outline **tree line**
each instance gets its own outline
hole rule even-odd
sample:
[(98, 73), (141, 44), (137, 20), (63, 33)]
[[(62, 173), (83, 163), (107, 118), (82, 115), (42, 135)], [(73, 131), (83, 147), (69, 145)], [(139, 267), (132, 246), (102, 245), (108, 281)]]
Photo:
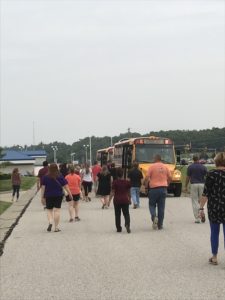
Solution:
[(213, 153), (220, 151), (225, 151), (225, 127), (223, 128), (216, 128), (200, 130), (183, 130), (157, 131), (152, 131), (142, 134), (135, 132), (130, 132), (129, 128), (127, 132), (119, 134), (121, 135), (110, 137), (111, 136), (97, 137), (93, 136), (84, 138), (74, 142), (70, 145), (63, 142), (59, 142), (57, 141), (47, 144), (41, 142), (37, 145), (24, 146), (20, 145), (15, 145), (9, 148), (5, 147), (3, 149), (8, 149), (21, 150), (21, 146), (24, 152), (25, 149), (30, 150), (37, 150), (44, 149), (47, 154), (47, 160), (53, 163), (54, 157), (52, 146), (57, 146), (58, 150), (56, 151), (57, 161), (61, 163), (64, 162), (71, 162), (72, 156), (75, 161), (84, 162), (86, 157), (86, 150), (87, 152), (88, 161), (90, 158), (90, 148), (85, 149), (84, 145), (89, 145), (91, 137), (91, 151), (92, 161), (95, 161), (97, 150), (111, 146), (111, 142), (115, 143), (124, 138), (147, 136), (153, 135), (156, 136), (169, 138), (173, 140), (176, 148), (185, 153)]

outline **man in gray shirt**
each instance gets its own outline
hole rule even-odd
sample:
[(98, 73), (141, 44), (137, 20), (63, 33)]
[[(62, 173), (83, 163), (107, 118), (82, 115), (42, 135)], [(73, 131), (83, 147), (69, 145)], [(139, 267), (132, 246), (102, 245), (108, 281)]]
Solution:
[[(204, 187), (205, 177), (207, 173), (207, 168), (203, 165), (199, 163), (199, 157), (195, 155), (193, 157), (193, 161), (194, 161), (187, 169), (187, 173), (185, 187), (185, 191), (187, 191), (189, 181), (191, 185), (190, 190), (192, 202), (193, 211), (195, 219), (195, 223), (200, 223), (199, 212), (200, 204), (199, 206), (199, 201), (202, 195)], [(203, 217), (202, 222), (204, 222), (205, 221)]]

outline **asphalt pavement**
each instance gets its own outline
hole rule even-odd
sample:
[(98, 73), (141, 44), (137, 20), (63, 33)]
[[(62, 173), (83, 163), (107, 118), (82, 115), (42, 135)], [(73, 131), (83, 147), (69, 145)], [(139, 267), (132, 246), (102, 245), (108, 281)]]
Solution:
[(209, 228), (208, 220), (205, 224), (194, 224), (190, 198), (186, 197), (175, 198), (169, 196), (166, 201), (166, 210), (164, 230), (154, 231), (151, 226), (147, 198), (141, 198), (141, 209), (130, 209), (131, 217), (131, 233), (128, 235), (124, 227), (122, 233), (116, 233), (114, 222), (114, 211), (112, 206), (107, 210), (102, 210), (99, 199), (93, 197), (91, 202), (81, 202), (80, 209), (80, 222), (70, 223), (66, 203), (63, 202), (61, 214), (61, 233), (47, 232), (47, 221), (46, 214), (40, 203), (40, 192), (33, 199), (6, 242), (1, 260), (1, 300), (72, 300), (139, 300), (152, 299), (156, 300), (225, 299), (225, 257), (222, 233), (220, 239), (219, 266), (208, 265), (208, 259), (210, 255)]

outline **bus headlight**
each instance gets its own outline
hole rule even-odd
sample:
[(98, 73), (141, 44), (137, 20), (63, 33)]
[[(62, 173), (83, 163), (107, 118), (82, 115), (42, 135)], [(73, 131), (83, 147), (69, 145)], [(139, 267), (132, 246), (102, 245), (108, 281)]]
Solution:
[(178, 170), (174, 170), (172, 177), (172, 181), (181, 181), (181, 172)]

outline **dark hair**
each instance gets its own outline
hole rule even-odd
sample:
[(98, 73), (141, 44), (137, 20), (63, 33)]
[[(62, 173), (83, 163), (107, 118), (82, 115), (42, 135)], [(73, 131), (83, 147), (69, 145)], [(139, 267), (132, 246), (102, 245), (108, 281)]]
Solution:
[(158, 154), (156, 154), (154, 158), (154, 161), (157, 162), (157, 161), (161, 161), (161, 156)]
[(124, 173), (123, 169), (122, 168), (118, 168), (117, 170), (117, 174), (118, 178), (122, 178)]
[(135, 163), (134, 161), (132, 166), (134, 169), (138, 169), (139, 165), (138, 162), (135, 161)]
[(12, 172), (12, 174), (19, 173), (19, 172), (18, 168), (14, 168)]
[(200, 159), (199, 158), (197, 155), (193, 155), (193, 161), (196, 162)]
[(48, 161), (43, 161), (43, 165), (44, 167), (48, 166)]

